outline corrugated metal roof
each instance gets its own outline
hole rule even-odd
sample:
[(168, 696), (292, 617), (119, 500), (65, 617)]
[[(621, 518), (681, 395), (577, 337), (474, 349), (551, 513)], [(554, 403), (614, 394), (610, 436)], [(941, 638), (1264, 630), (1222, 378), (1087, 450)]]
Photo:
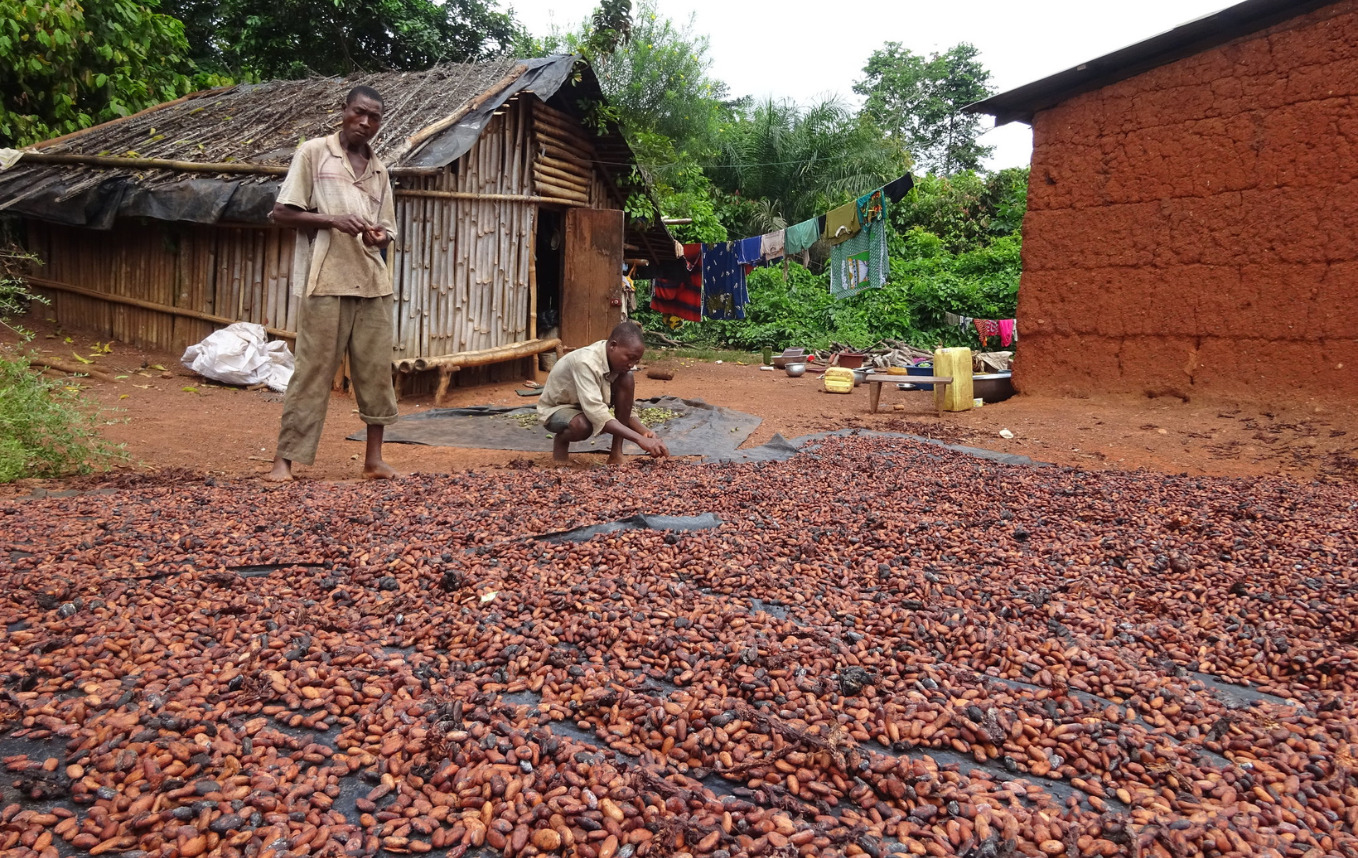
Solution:
[(1337, 0), (1247, 0), (1241, 3), (1197, 19), (1164, 33), (1050, 76), (967, 106), (964, 112), (993, 114), (996, 126), (1015, 121), (1030, 123), (1037, 112), (1054, 106), (1079, 94), (1097, 89), (1268, 28), (1277, 24), (1327, 6), (1336, 5)]

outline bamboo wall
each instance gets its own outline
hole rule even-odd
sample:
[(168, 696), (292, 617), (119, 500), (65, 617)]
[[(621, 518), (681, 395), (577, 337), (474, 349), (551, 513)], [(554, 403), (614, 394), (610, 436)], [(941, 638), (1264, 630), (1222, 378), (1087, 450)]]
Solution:
[[(532, 309), (531, 268), (537, 204), (526, 199), (475, 199), (398, 195), (396, 208), (399, 243), (393, 271), (396, 300), (396, 359), (442, 356), (509, 345), (532, 338)], [(527, 108), (518, 98), (506, 104), (504, 111), (493, 117), (475, 145), (462, 158), (437, 175), (401, 178), (402, 190), (522, 197), (530, 196)]]
[(579, 205), (600, 208), (609, 206), (599, 198), (595, 183), (594, 164), (597, 160), (595, 148), (576, 120), (540, 102), (534, 102), (532, 112), (532, 119), (534, 143), (533, 182), (535, 190), (542, 195), (570, 201)]
[[(395, 200), (399, 235), (391, 259), (395, 305), (394, 361), (436, 357), (514, 345), (537, 337), (534, 243), (538, 205), (616, 207), (592, 166), (593, 148), (578, 122), (531, 97), (513, 98), (493, 117), (474, 146), (450, 167), (423, 175), (401, 174)], [(107, 232), (29, 221), (30, 246), (47, 262), (34, 282), (53, 298), (55, 316), (62, 325), (89, 329), (120, 341), (177, 352), (231, 321), (252, 321), (279, 332), (295, 332), (297, 305), (290, 283), (295, 232), (264, 226), (183, 224), (121, 219)]]
[[(286, 331), (294, 331), (298, 301), (290, 295), (289, 278), (294, 242), (294, 232), (262, 227), (171, 224), (158, 221), (119, 220), (108, 232), (30, 221), (28, 244), (44, 261), (33, 282), (52, 298), (52, 312), (63, 326), (93, 330), (114, 340), (175, 351), (196, 342), (229, 321), (247, 321)], [(118, 303), (93, 296), (106, 295), (166, 309)], [(72, 292), (63, 285), (95, 295)]]

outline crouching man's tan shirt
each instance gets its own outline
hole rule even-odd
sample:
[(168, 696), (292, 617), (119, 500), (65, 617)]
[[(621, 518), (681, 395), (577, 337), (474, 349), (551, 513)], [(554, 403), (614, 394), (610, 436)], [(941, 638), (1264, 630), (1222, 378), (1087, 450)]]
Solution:
[(554, 413), (565, 408), (579, 409), (591, 423), (591, 437), (598, 435), (613, 416), (610, 412), (613, 382), (617, 376), (609, 367), (607, 356), (607, 340), (601, 340), (568, 353), (554, 364), (546, 382), (536, 408), (540, 421), (544, 426)]

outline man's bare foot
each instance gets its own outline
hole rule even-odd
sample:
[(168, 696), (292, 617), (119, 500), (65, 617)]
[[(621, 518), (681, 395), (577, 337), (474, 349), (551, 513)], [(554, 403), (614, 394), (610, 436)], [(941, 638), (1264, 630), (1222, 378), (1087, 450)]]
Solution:
[(620, 451), (615, 453), (610, 453), (606, 462), (607, 465), (621, 465), (626, 461), (625, 457)]
[(560, 433), (553, 436), (553, 465), (557, 467), (562, 467), (570, 464), (569, 447), (570, 442), (562, 437)]
[(263, 479), (267, 481), (280, 483), (285, 482), (290, 482), (295, 480), (291, 470), (291, 461), (276, 456), (271, 471), (263, 475)]
[(397, 472), (383, 460), (379, 460), (371, 463), (365, 463), (363, 470), (363, 475), (365, 479), (377, 480), (386, 479), (393, 479), (398, 476)]

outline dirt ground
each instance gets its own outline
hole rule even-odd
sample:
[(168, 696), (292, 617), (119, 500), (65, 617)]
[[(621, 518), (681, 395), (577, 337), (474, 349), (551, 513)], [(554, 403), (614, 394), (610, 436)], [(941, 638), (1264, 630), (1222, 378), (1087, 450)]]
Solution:
[[(868, 414), (866, 385), (847, 395), (827, 394), (812, 375), (795, 379), (751, 365), (694, 361), (676, 356), (660, 356), (648, 366), (674, 370), (671, 382), (638, 376), (638, 398), (667, 394), (698, 399), (757, 415), (764, 420), (744, 446), (757, 446), (777, 434), (790, 437), (845, 428), (906, 432), (1088, 469), (1113, 469), (1246, 477), (1272, 474), (1294, 479), (1351, 482), (1358, 478), (1358, 433), (1350, 430), (1357, 409), (1353, 405), (1283, 400), (1267, 404), (1120, 396), (1091, 399), (1045, 399), (1022, 395), (967, 412), (935, 415), (931, 394), (884, 389), (880, 413)], [(128, 457), (120, 472), (155, 473), (173, 469), (241, 479), (264, 473), (272, 456), (283, 396), (269, 391), (232, 388), (208, 381), (179, 365), (178, 355), (113, 343), (110, 353), (95, 355), (98, 336), (38, 326), (33, 344), (39, 353), (74, 363), (78, 354), (117, 381), (85, 379), (79, 382), (101, 407), (101, 432), (108, 441), (125, 446)], [(546, 467), (550, 454), (388, 444), (387, 459), (402, 473), (439, 473), (528, 462)], [(360, 427), (352, 397), (334, 394), (316, 465), (296, 468), (299, 479), (348, 480), (358, 476), (362, 444), (344, 438)], [(535, 401), (515, 394), (520, 382), (450, 390), (445, 406), (522, 405)], [(403, 398), (400, 413), (411, 414), (434, 407), (431, 395)], [(8, 489), (21, 493), (54, 486), (27, 480)], [(578, 456), (584, 464), (603, 462), (601, 455)]]

